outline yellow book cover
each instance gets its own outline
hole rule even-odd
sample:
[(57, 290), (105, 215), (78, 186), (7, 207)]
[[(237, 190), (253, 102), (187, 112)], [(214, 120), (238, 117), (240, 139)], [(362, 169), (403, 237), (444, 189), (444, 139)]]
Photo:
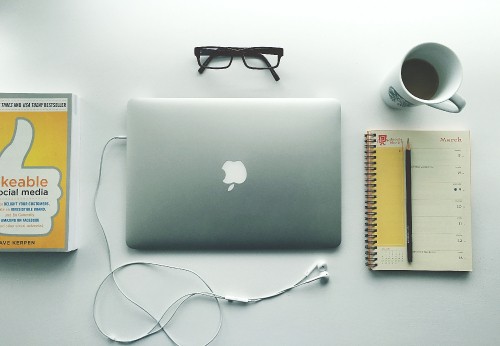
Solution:
[(78, 183), (76, 165), (78, 157), (78, 123), (74, 114), (74, 94), (19, 94), (1, 93), (0, 98), (0, 251), (56, 251), (63, 252), (76, 250), (75, 237), (77, 218)]

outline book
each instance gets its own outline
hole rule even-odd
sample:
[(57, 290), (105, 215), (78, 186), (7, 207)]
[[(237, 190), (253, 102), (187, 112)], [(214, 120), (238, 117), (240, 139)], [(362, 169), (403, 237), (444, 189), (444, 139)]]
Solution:
[(51, 251), (64, 252), (76, 250), (76, 243), (78, 184), (77, 170), (79, 138), (79, 128), (74, 107), (74, 94), (24, 94), (0, 93), (0, 251)]
[[(418, 270), (441, 271), (472, 271), (470, 163), (470, 136), (468, 131), (417, 131), (373, 130), (365, 133), (365, 220), (366, 266), (373, 270)], [(407, 143), (411, 143), (411, 185), (406, 192), (405, 153)], [(406, 193), (411, 191), (410, 206), (407, 215)], [(410, 236), (407, 228), (410, 223)]]

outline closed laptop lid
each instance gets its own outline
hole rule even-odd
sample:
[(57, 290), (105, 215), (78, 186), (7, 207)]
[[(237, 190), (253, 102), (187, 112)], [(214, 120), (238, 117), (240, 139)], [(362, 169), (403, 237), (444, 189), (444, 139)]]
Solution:
[(130, 247), (142, 249), (295, 249), (330, 248), (341, 244), (341, 168), (340, 145), (340, 104), (332, 99), (134, 99), (129, 101), (127, 120), (127, 197), (126, 240)]

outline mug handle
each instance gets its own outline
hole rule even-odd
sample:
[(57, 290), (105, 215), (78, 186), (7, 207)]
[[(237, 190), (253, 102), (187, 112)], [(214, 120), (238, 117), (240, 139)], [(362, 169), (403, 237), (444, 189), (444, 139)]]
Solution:
[(460, 96), (461, 95), (455, 94), (450, 99), (440, 103), (434, 104), (428, 104), (428, 106), (441, 110), (453, 113), (458, 113), (465, 107), (466, 103), (465, 99)]

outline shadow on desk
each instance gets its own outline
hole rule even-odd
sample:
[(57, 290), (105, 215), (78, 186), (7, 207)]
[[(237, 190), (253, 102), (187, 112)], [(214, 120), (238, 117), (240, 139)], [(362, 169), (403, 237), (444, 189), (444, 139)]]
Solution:
[(466, 271), (371, 271), (371, 275), (379, 279), (390, 278), (396, 278), (400, 280), (408, 278), (409, 279), (423, 279), (421, 278), (430, 279), (440, 279), (460, 281), (468, 280), (471, 276), (472, 272)]
[(16, 278), (22, 279), (23, 277), (28, 276), (32, 277), (35, 275), (50, 275), (51, 273), (66, 272), (69, 268), (73, 267), (76, 259), (76, 251), (61, 253), (63, 252), (6, 252), (0, 253), (0, 274), (4, 276), (6, 275), (15, 274)]

